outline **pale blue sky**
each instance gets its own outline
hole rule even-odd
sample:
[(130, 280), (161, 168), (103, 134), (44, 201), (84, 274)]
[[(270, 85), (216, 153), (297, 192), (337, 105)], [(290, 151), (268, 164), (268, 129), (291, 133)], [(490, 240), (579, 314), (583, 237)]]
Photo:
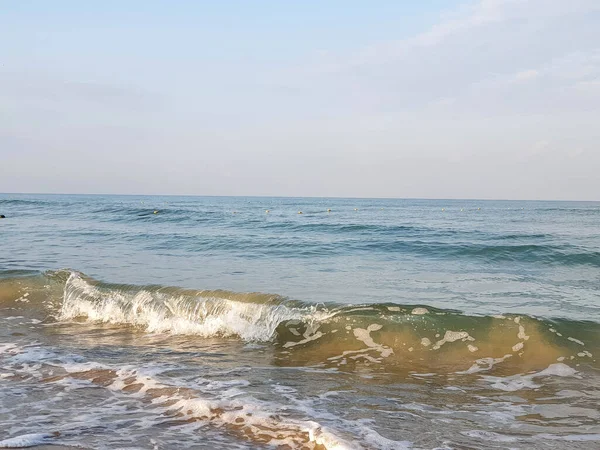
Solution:
[(103, 1), (0, 1), (0, 192), (26, 192), (396, 197), (578, 199), (600, 200), (600, 4), (597, 0), (489, 0), (469, 2), (333, 1), (328, 2), (236, 1)]

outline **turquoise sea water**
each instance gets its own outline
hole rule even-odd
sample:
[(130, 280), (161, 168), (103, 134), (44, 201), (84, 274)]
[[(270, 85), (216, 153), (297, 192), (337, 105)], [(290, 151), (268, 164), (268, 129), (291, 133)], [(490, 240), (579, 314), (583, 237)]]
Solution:
[(500, 313), (508, 311), (578, 319), (600, 316), (598, 297), (600, 261), (600, 203), (327, 199), (5, 195), (0, 198), (2, 213), (9, 217), (2, 222), (2, 270), (40, 271), (72, 268), (104, 281), (132, 284), (157, 284), (195, 288), (274, 293), (310, 302), (337, 302), (345, 304), (382, 302), (419, 303), (456, 308), (475, 313)]
[(599, 377), (595, 352), (600, 346), (600, 203), (568, 202), (136, 196), (91, 196), (0, 194), (0, 282), (0, 444), (24, 436), (32, 443), (53, 443), (91, 448), (421, 448), (587, 448), (600, 444)]

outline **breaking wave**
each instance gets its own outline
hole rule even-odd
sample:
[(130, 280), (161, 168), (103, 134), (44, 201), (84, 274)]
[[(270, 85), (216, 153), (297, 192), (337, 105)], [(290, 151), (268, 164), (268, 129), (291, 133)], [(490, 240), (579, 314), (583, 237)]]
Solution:
[[(521, 315), (475, 316), (452, 310), (434, 308), (426, 305), (401, 305), (392, 303), (355, 305), (317, 304), (295, 301), (276, 295), (179, 289), (175, 287), (119, 285), (98, 282), (78, 272), (60, 271), (48, 275), (38, 282), (29, 281), (30, 288), (28, 294), (23, 294), (23, 288), (26, 277), (3, 280), (0, 284), (0, 302), (12, 301), (31, 311), (45, 310), (45, 323), (60, 322), (83, 322), (91, 324), (109, 324), (128, 327), (135, 331), (189, 336), (193, 339), (208, 338), (223, 338), (270, 344), (277, 351), (281, 364), (320, 365), (333, 366), (350, 370), (358, 364), (372, 365), (395, 371), (427, 370), (468, 373), (493, 370), (498, 365), (511, 372), (540, 369), (552, 363), (584, 363), (597, 367), (596, 356), (600, 339), (600, 324), (589, 321), (553, 320)], [(55, 285), (54, 295), (48, 291), (48, 280)]]

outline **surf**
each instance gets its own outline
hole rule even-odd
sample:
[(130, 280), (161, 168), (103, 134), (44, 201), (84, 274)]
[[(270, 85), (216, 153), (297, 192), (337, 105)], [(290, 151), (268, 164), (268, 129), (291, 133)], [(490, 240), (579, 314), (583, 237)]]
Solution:
[(407, 375), (413, 372), (456, 373), (499, 372), (511, 374), (543, 369), (554, 363), (600, 367), (596, 359), (600, 340), (600, 324), (595, 322), (535, 317), (521, 314), (489, 315), (471, 315), (461, 311), (435, 308), (430, 306), (387, 303), (346, 305), (303, 302), (272, 294), (254, 293), (237, 293), (224, 290), (194, 290), (165, 286), (141, 286), (104, 283), (76, 271), (58, 271), (39, 276), (10, 277), (0, 280), (0, 304), (13, 307), (26, 317), (30, 312), (46, 324), (77, 323), (98, 326), (110, 325), (130, 329), (132, 333), (165, 334), (187, 336), (191, 339), (213, 338), (238, 340), (269, 345), (276, 351), (276, 357), (281, 365), (317, 365), (352, 371), (366, 365), (375, 370)]

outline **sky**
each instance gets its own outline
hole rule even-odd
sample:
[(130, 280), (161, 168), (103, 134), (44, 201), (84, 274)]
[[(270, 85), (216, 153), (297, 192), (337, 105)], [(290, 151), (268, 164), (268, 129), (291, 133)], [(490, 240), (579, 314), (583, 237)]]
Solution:
[(185, 1), (154, 1), (0, 0), (0, 192), (434, 198), (600, 200), (600, 0), (375, 1), (342, 0), (285, 2), (273, 0)]

